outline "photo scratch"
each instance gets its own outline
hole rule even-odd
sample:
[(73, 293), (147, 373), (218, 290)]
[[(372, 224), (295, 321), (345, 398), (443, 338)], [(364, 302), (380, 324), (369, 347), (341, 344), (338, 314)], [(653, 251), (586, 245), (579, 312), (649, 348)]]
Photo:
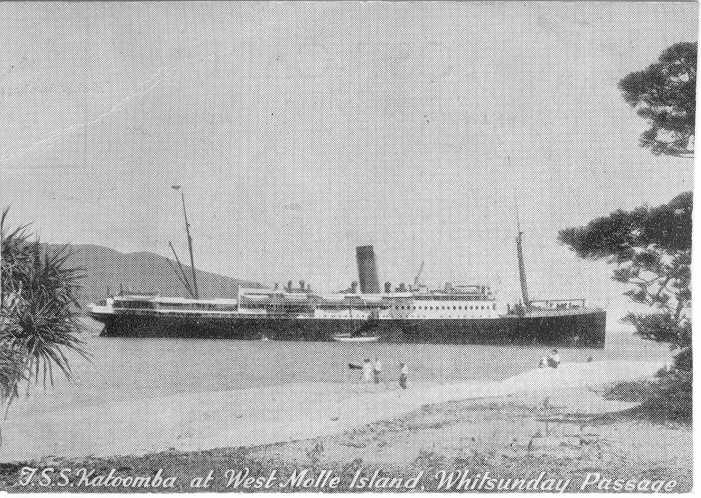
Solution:
[[(103, 112), (96, 117), (84, 122), (75, 124), (55, 130), (38, 140), (25, 147), (3, 154), (0, 158), (0, 164), (5, 164), (23, 157), (29, 153), (48, 148), (53, 145), (61, 139), (78, 133), (92, 126), (102, 122), (110, 116), (122, 110), (131, 102), (135, 100), (146, 96), (165, 80), (167, 69), (164, 65), (158, 69), (154, 74), (138, 86), (138, 89), (111, 106), (108, 110)], [(21, 165), (19, 169), (27, 169)], [(6, 169), (14, 169), (16, 168), (10, 167)]]

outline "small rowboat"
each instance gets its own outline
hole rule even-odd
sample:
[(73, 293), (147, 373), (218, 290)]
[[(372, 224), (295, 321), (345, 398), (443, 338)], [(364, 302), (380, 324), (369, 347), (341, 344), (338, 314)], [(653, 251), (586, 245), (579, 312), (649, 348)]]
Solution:
[(333, 340), (338, 342), (365, 343), (376, 342), (379, 340), (379, 336), (352, 336), (349, 334), (339, 334), (332, 336)]

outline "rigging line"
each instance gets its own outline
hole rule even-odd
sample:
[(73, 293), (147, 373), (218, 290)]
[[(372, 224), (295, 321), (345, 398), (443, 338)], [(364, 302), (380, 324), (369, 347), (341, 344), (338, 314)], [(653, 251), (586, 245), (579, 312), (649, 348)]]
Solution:
[(5, 163), (9, 161), (23, 156), (29, 152), (42, 146), (50, 146), (64, 136), (83, 130), (103, 120), (109, 116), (123, 109), (131, 101), (145, 96), (155, 88), (165, 79), (166, 67), (162, 66), (151, 77), (139, 85), (139, 89), (125, 97), (116, 103), (108, 110), (88, 121), (52, 131), (41, 139), (25, 147), (13, 152), (0, 156), (0, 164)]

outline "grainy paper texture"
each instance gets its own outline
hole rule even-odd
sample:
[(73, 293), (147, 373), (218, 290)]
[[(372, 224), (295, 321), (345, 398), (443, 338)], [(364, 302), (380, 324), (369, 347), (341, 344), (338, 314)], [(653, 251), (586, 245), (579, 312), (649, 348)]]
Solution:
[(695, 2), (527, 2), (166, 3), (0, 3), (0, 206), (3, 210), (0, 336), (0, 399), (5, 417), (1, 420), (0, 487), (12, 492), (383, 491), (680, 492), (692, 489), (690, 257), (698, 12)]

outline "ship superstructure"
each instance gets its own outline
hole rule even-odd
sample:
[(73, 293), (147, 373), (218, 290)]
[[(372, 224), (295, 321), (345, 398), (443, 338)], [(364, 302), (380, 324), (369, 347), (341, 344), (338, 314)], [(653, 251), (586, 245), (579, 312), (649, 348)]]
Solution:
[(174, 297), (162, 297), (156, 294), (125, 294), (110, 297), (90, 305), (90, 311), (94, 316), (126, 312), (137, 315), (206, 316), (237, 317), (252, 317), (339, 320), (354, 321), (391, 320), (470, 319), (498, 319), (497, 304), (488, 286), (448, 284), (443, 289), (410, 291), (369, 294), (358, 293), (340, 293), (321, 295), (302, 289), (239, 288), (237, 299), (193, 299)]

